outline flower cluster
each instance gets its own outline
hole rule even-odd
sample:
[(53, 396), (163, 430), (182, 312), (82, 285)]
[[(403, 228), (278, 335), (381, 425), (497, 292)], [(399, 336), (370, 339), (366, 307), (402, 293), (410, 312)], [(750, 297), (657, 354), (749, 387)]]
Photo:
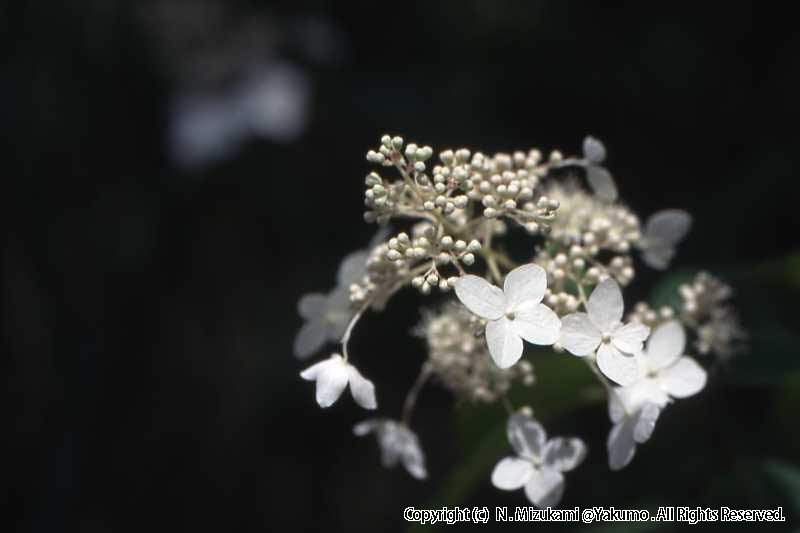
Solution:
[(513, 383), (518, 382), (524, 385), (532, 385), (535, 381), (532, 364), (526, 359), (506, 369), (498, 367), (490, 358), (487, 346), (481, 335), (486, 322), (454, 302), (448, 302), (439, 312), (426, 312), (422, 323), (415, 332), (426, 340), (428, 348), (427, 368), (447, 388), (460, 398), (472, 402), (492, 403), (504, 397), (510, 390)]
[[(356, 403), (367, 410), (378, 408), (374, 385), (350, 362), (347, 344), (363, 313), (382, 310), (397, 291), (405, 287), (448, 301), (423, 313), (423, 321), (413, 332), (425, 339), (428, 354), (397, 418), (385, 417), (366, 420), (353, 427), (356, 436), (375, 434), (386, 467), (401, 463), (414, 478), (427, 478), (424, 453), (410, 422), (420, 390), (431, 381), (444, 386), (465, 403), (499, 403), (506, 411), (508, 440), (516, 455), (501, 459), (489, 478), (501, 490), (522, 489), (536, 507), (554, 506), (562, 499), (566, 473), (582, 463), (588, 447), (578, 438), (548, 438), (528, 407), (513, 407), (509, 394), (514, 385), (530, 386), (555, 376), (534, 376), (531, 355), (545, 347), (565, 357), (577, 356), (606, 390), (611, 428), (607, 441), (608, 466), (615, 471), (631, 463), (637, 447), (652, 436), (658, 419), (672, 402), (698, 394), (707, 383), (706, 369), (686, 352), (690, 345), (699, 354), (731, 355), (745, 336), (730, 302), (731, 289), (704, 272), (679, 289), (681, 306), (652, 309), (646, 301), (625, 305), (622, 289), (632, 283), (640, 265), (666, 270), (692, 225), (688, 212), (667, 208), (648, 217), (644, 223), (621, 199), (611, 173), (603, 165), (607, 150), (597, 138), (585, 138), (580, 156), (566, 157), (556, 150), (544, 158), (538, 149), (488, 155), (463, 148), (442, 150), (435, 161), (433, 148), (385, 134), (377, 148), (367, 152), (367, 161), (396, 174), (370, 172), (365, 179), (365, 220), (384, 226), (367, 249), (348, 255), (340, 267), (335, 289), (326, 293), (302, 296), (298, 311), (306, 321), (296, 340), (295, 355), (305, 358), (329, 343), (339, 343), (341, 351), (301, 372), (302, 378), (316, 381), (316, 399), (321, 408), (331, 406), (348, 386)], [(514, 260), (505, 247), (514, 225), (532, 240), (522, 261)]]

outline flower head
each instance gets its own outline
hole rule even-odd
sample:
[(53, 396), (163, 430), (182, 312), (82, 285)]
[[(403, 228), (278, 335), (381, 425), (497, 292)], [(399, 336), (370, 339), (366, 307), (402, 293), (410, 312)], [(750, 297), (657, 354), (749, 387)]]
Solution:
[(368, 419), (354, 426), (353, 431), (356, 436), (364, 436), (370, 433), (375, 433), (381, 451), (382, 463), (384, 467), (391, 468), (401, 461), (409, 474), (418, 479), (427, 479), (427, 472), (425, 466), (425, 458), (416, 435), (403, 423), (388, 419)]
[(596, 286), (589, 298), (586, 306), (587, 312), (567, 315), (562, 320), (560, 345), (576, 356), (585, 356), (596, 351), (597, 363), (600, 370), (610, 379), (621, 385), (628, 385), (635, 381), (639, 373), (638, 364), (634, 355), (642, 350), (643, 342), (649, 334), (650, 328), (638, 322), (622, 323), (624, 305), (620, 288), (616, 281), (609, 278)]
[(679, 322), (672, 320), (656, 328), (648, 340), (645, 350), (638, 356), (640, 374), (638, 379), (632, 384), (619, 390), (619, 394), (625, 397), (629, 405), (640, 405), (649, 401), (663, 408), (674, 398), (686, 398), (699, 392), (706, 385), (707, 373), (693, 358), (683, 355), (686, 342), (686, 337), (684, 329)]
[(558, 340), (561, 323), (557, 315), (550, 309), (541, 303), (546, 289), (546, 273), (539, 265), (529, 264), (514, 269), (506, 276), (503, 290), (474, 275), (463, 275), (455, 284), (455, 292), (460, 301), (473, 313), (487, 320), (486, 331), (486, 338), (490, 354), (497, 365), (501, 368), (508, 368), (520, 359), (523, 349), (523, 339), (534, 344), (549, 345)]
[(316, 381), (316, 399), (321, 408), (329, 407), (339, 398), (348, 384), (354, 399), (359, 405), (366, 409), (373, 409), (377, 408), (374, 386), (372, 382), (362, 376), (357, 369), (346, 361), (338, 354), (333, 354), (329, 359), (315, 364), (301, 372), (300, 376), (305, 380)]
[(514, 490), (524, 487), (526, 495), (533, 504), (541, 508), (558, 505), (564, 490), (564, 477), (562, 473), (573, 469), (579, 465), (586, 455), (586, 445), (578, 438), (555, 438), (548, 441), (543, 427), (531, 417), (522, 413), (515, 413), (509, 419), (507, 428), (509, 441), (517, 456), (504, 457), (495, 467), (491, 476), (493, 485), (502, 490)]

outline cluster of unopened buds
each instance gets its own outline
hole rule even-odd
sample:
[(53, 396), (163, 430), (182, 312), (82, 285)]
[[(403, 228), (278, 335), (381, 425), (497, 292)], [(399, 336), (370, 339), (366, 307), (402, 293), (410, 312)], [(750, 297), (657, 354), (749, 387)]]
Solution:
[[(616, 471), (631, 463), (637, 446), (650, 439), (659, 416), (670, 403), (699, 393), (707, 385), (707, 366), (734, 353), (744, 336), (731, 303), (731, 288), (705, 272), (679, 289), (681, 305), (654, 309), (642, 301), (630, 306), (626, 317), (622, 289), (634, 281), (637, 261), (657, 270), (666, 270), (692, 223), (688, 212), (672, 208), (654, 213), (643, 223), (620, 199), (612, 176), (603, 165), (606, 149), (596, 138), (585, 138), (581, 156), (568, 158), (555, 151), (545, 158), (538, 149), (489, 156), (463, 148), (441, 151), (438, 164), (431, 164), (433, 150), (386, 134), (366, 159), (395, 173), (391, 178), (372, 171), (366, 176), (365, 220), (382, 226), (369, 248), (347, 255), (338, 271), (336, 287), (326, 294), (307, 294), (299, 300), (299, 314), (306, 320), (294, 343), (295, 356), (305, 359), (334, 342), (342, 350), (302, 371), (301, 378), (316, 381), (316, 399), (321, 408), (332, 405), (348, 386), (356, 403), (366, 409), (377, 409), (375, 386), (353, 366), (348, 351), (350, 336), (364, 312), (381, 311), (396, 292), (409, 285), (425, 296), (439, 288), (447, 302), (423, 312), (423, 321), (413, 331), (427, 342), (428, 354), (398, 416), (367, 419), (354, 427), (356, 436), (375, 434), (386, 467), (401, 462), (414, 478), (427, 478), (424, 452), (410, 422), (421, 387), (435, 381), (465, 402), (502, 403), (508, 416), (508, 441), (515, 454), (500, 460), (489, 477), (496, 487), (507, 491), (523, 488), (531, 503), (541, 507), (558, 505), (565, 487), (564, 473), (580, 465), (588, 447), (578, 438), (549, 438), (529, 407), (512, 405), (508, 393), (514, 385), (528, 386), (557, 376), (535, 376), (530, 357), (523, 359), (526, 343), (551, 349), (567, 357), (578, 356), (606, 391), (611, 429), (607, 440), (608, 466)], [(514, 261), (503, 245), (516, 225), (531, 239), (523, 262)], [(693, 348), (701, 360), (686, 355)]]

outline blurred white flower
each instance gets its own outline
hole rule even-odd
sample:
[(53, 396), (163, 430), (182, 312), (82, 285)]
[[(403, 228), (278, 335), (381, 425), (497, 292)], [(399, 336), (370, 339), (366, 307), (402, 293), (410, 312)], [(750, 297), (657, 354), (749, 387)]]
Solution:
[(556, 506), (561, 499), (564, 489), (564, 477), (562, 473), (572, 470), (579, 465), (586, 455), (586, 445), (578, 438), (555, 438), (548, 441), (543, 427), (531, 417), (522, 413), (514, 413), (509, 419), (507, 427), (509, 441), (517, 456), (504, 457), (495, 467), (491, 475), (493, 485), (502, 490), (514, 490), (524, 487), (525, 494), (533, 504), (541, 508)]
[(583, 152), (587, 176), (587, 181), (597, 197), (608, 202), (614, 202), (618, 196), (618, 191), (613, 178), (607, 169), (601, 165), (605, 159), (606, 155), (606, 149), (601, 141), (591, 136), (587, 136), (583, 142)]
[(303, 359), (307, 358), (324, 346), (328, 342), (335, 342), (340, 340), (346, 328), (354, 313), (351, 307), (348, 288), (342, 287), (337, 287), (328, 294), (312, 293), (302, 296), (298, 303), (298, 312), (306, 321), (296, 336), (294, 344), (294, 352), (297, 357)]
[(663, 408), (670, 402), (671, 398), (685, 398), (696, 394), (706, 385), (707, 373), (693, 358), (683, 355), (686, 342), (685, 330), (680, 323), (674, 320), (665, 323), (655, 329), (648, 340), (645, 350), (638, 356), (640, 373), (639, 378), (632, 384), (617, 390), (627, 405), (638, 406), (649, 401)]
[(650, 328), (638, 322), (622, 323), (624, 305), (620, 288), (615, 280), (609, 278), (597, 285), (589, 298), (586, 306), (587, 312), (576, 313), (565, 316), (562, 320), (561, 336), (559, 342), (564, 349), (577, 356), (585, 356), (596, 351), (597, 365), (604, 375), (623, 386), (633, 383), (639, 375), (638, 363), (634, 355), (641, 351), (643, 342), (649, 334)]
[(178, 165), (189, 167), (201, 166), (229, 157), (245, 141), (252, 136), (270, 139), (279, 142), (290, 142), (301, 134), (306, 124), (311, 92), (311, 85), (306, 75), (297, 68), (287, 63), (275, 62), (268, 64), (251, 67), (247, 76), (222, 92), (196, 91), (189, 93), (180, 93), (174, 100), (170, 114), (170, 148), (173, 158)]
[(633, 458), (636, 450), (636, 445), (646, 442), (651, 437), (661, 410), (658, 405), (649, 401), (636, 405), (630, 404), (625, 397), (613, 393), (609, 397), (609, 415), (614, 425), (608, 437), (607, 444), (609, 459), (609, 465), (612, 470), (620, 470), (629, 464)]
[(489, 321), (486, 326), (486, 338), (491, 357), (500, 368), (508, 368), (519, 360), (523, 351), (522, 338), (534, 344), (550, 345), (558, 340), (561, 323), (558, 317), (551, 309), (540, 303), (546, 290), (547, 277), (545, 272), (539, 265), (529, 264), (517, 268), (508, 273), (502, 290), (480, 277), (473, 275), (464, 275), (455, 282), (455, 292), (460, 301), (473, 313)]
[(666, 209), (653, 214), (647, 221), (642, 235), (637, 244), (642, 251), (642, 258), (644, 262), (653, 268), (661, 270), (666, 269), (676, 252), (675, 247), (686, 235), (691, 227), (692, 219), (690, 214), (685, 211), (676, 209)]
[(390, 468), (401, 462), (408, 472), (417, 479), (427, 479), (427, 472), (425, 466), (425, 458), (416, 434), (403, 423), (388, 419), (368, 419), (354, 426), (353, 431), (356, 436), (364, 436), (370, 433), (375, 433), (381, 451), (382, 463), (384, 467)]
[(340, 397), (345, 388), (349, 385), (354, 400), (365, 409), (375, 409), (377, 406), (374, 387), (373, 383), (361, 375), (356, 368), (343, 359), (340, 354), (333, 354), (329, 359), (315, 364), (300, 373), (303, 379), (316, 382), (316, 399), (321, 408), (329, 407)]

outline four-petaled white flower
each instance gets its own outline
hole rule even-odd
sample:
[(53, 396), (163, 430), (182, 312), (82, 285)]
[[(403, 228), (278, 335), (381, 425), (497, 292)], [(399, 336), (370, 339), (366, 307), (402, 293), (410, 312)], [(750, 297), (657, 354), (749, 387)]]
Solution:
[(571, 353), (578, 356), (586, 356), (596, 351), (597, 366), (608, 378), (623, 386), (633, 383), (639, 375), (638, 363), (635, 355), (642, 350), (643, 342), (649, 334), (650, 328), (637, 322), (625, 324), (621, 322), (624, 310), (622, 295), (619, 285), (611, 277), (597, 285), (589, 298), (586, 306), (587, 312), (576, 313), (565, 316), (562, 321), (560, 345)]
[(534, 344), (550, 345), (558, 341), (561, 322), (556, 314), (541, 302), (546, 289), (546, 273), (539, 265), (529, 264), (516, 268), (507, 274), (502, 290), (480, 277), (473, 275), (465, 275), (459, 278), (455, 285), (455, 292), (460, 301), (473, 313), (488, 320), (486, 327), (486, 339), (490, 353), (499, 368), (508, 368), (519, 360), (523, 351), (522, 339)]
[(382, 463), (384, 467), (390, 468), (401, 462), (409, 473), (417, 479), (427, 479), (427, 472), (425, 466), (425, 458), (416, 435), (403, 423), (388, 419), (368, 419), (354, 426), (353, 431), (356, 436), (363, 436), (374, 432), (381, 450)]
[(623, 395), (611, 394), (609, 398), (609, 413), (613, 426), (608, 438), (607, 443), (609, 458), (609, 465), (612, 470), (620, 470), (629, 464), (633, 458), (636, 450), (636, 445), (644, 443), (651, 437), (661, 410), (657, 404), (647, 401), (636, 404)]
[(377, 408), (374, 386), (372, 382), (362, 376), (357, 369), (346, 361), (338, 354), (333, 354), (329, 359), (315, 364), (301, 372), (300, 376), (305, 380), (316, 381), (316, 399), (321, 408), (329, 407), (339, 398), (348, 384), (354, 399), (359, 405), (366, 409), (373, 409)]
[(544, 429), (537, 421), (522, 413), (515, 413), (509, 419), (507, 428), (509, 441), (517, 455), (504, 458), (496, 465), (491, 475), (492, 485), (503, 490), (514, 490), (524, 487), (525, 494), (533, 504), (541, 508), (552, 507), (558, 504), (564, 491), (564, 477), (562, 473), (574, 469), (586, 456), (586, 445), (578, 438), (555, 438), (548, 441)]
[(328, 294), (312, 293), (304, 295), (298, 302), (298, 312), (306, 321), (295, 338), (294, 347), (295, 356), (301, 359), (305, 359), (321, 348), (328, 342), (338, 341), (342, 336), (349, 322), (354, 315), (349, 298), (349, 290), (345, 287), (337, 287)]
[(663, 408), (674, 398), (686, 398), (699, 392), (706, 385), (707, 373), (693, 358), (683, 355), (686, 342), (685, 330), (680, 323), (673, 320), (658, 326), (648, 340), (644, 351), (638, 356), (640, 373), (638, 379), (631, 385), (621, 388), (618, 392), (624, 399), (626, 404), (637, 406), (649, 401)]

